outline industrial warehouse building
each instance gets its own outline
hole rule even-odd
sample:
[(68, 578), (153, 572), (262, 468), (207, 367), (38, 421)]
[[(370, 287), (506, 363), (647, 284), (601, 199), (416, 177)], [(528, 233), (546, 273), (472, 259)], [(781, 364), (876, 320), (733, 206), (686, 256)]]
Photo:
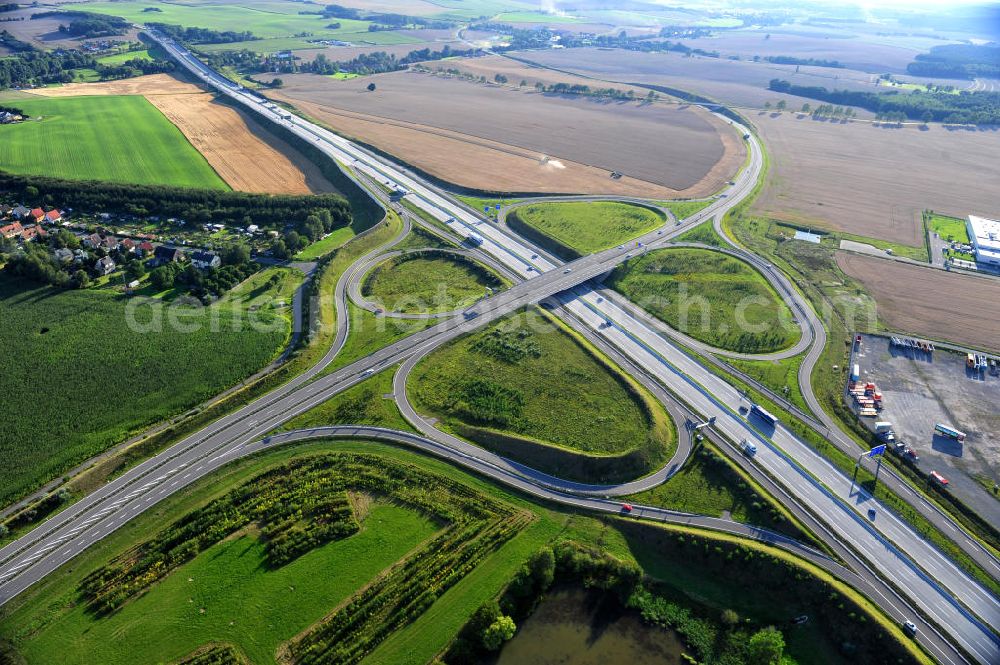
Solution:
[(1000, 221), (969, 215), (967, 223), (968, 234), (978, 262), (1000, 267)]

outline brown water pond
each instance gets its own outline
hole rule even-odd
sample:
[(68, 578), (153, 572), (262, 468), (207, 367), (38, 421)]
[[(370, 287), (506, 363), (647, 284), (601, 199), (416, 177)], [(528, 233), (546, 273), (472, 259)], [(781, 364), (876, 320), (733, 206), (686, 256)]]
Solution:
[(605, 593), (577, 588), (561, 588), (550, 592), (532, 615), (520, 625), (517, 634), (503, 647), (495, 665), (680, 665), (683, 645), (675, 632), (643, 624), (637, 613), (623, 611), (614, 598)]

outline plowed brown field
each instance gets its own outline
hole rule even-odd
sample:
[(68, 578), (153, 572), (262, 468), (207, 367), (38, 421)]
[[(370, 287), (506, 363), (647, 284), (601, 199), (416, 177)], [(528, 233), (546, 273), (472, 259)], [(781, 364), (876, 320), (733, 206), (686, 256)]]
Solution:
[(93, 84), (79, 83), (33, 91), (39, 94), (50, 96), (119, 95), (143, 95), (165, 115), (205, 157), (216, 172), (235, 190), (251, 192), (300, 194), (336, 191), (315, 166), (286, 143), (268, 133), (242, 112), (215, 101), (213, 95), (165, 73), (120, 81)]
[(949, 130), (935, 124), (925, 132), (912, 125), (901, 128), (882, 128), (863, 121), (844, 125), (796, 117), (788, 113), (778, 117), (752, 115), (772, 156), (772, 170), (767, 185), (753, 207), (755, 211), (779, 219), (917, 246), (924, 242), (920, 211), (929, 209), (960, 217), (972, 214), (995, 217), (1000, 209), (1000, 159), (1000, 129)]
[[(519, 192), (617, 194), (656, 197), (699, 197), (713, 193), (740, 167), (746, 154), (742, 141), (725, 123), (701, 109), (665, 104), (600, 101), (595, 99), (524, 92), (428, 74), (401, 72), (342, 82), (309, 75), (287, 76), (284, 88), (269, 95), (291, 103), (335, 129), (396, 156), (442, 180), (467, 188)], [(370, 80), (378, 86), (373, 94), (364, 89)], [(617, 180), (609, 177), (613, 170), (625, 175)]]
[(846, 252), (837, 252), (836, 259), (839, 267), (850, 276), (860, 280), (877, 302), (879, 318), (892, 329), (921, 336), (1000, 352), (1000, 280), (951, 273), (940, 270), (909, 265), (896, 261)]

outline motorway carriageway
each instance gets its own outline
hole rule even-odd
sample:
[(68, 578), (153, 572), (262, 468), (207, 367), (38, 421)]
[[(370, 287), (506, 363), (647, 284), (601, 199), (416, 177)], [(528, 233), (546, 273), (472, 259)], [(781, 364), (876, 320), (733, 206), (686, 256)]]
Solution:
[[(743, 397), (726, 383), (618, 307), (599, 297), (588, 287), (578, 287), (560, 298), (565, 306), (641, 366), (647, 367), (693, 408), (708, 417), (716, 416), (716, 429), (735, 441), (745, 438), (759, 440), (757, 463), (767, 470), (914, 601), (942, 628), (981, 663), (1000, 664), (1000, 641), (990, 628), (1000, 623), (1000, 602), (954, 565), (950, 560), (887, 510), (880, 509), (873, 524), (862, 513), (877, 502), (857, 503), (851, 493), (850, 479), (780, 425), (766, 438), (738, 414)], [(259, 98), (223, 79), (169, 42), (165, 46), (179, 59), (197, 69), (203, 80), (313, 143), (328, 155), (378, 180), (411, 191), (410, 201), (466, 237), (472, 231), (484, 238), (481, 248), (527, 279), (560, 268), (526, 245), (476, 217), (402, 171), (336, 135), (294, 116), (282, 120), (288, 113), (258, 102)], [(751, 134), (751, 166), (740, 175), (728, 195), (702, 212), (691, 224), (724, 212), (751, 191), (760, 169), (761, 149)], [(595, 265), (597, 255), (573, 262), (574, 269)]]

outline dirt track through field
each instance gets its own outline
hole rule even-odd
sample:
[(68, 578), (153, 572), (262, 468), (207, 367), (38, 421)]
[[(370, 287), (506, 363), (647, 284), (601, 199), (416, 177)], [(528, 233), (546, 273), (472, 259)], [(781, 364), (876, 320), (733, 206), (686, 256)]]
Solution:
[(336, 191), (315, 166), (285, 142), (275, 137), (237, 110), (214, 100), (215, 96), (167, 74), (161, 74), (105, 83), (91, 84), (80, 83), (37, 90), (38, 94), (50, 96), (121, 95), (143, 95), (165, 115), (205, 157), (216, 172), (235, 190), (262, 193), (304, 194)]
[(837, 265), (848, 275), (861, 281), (877, 302), (879, 318), (893, 330), (1000, 352), (1000, 281), (994, 279), (951, 273), (935, 269), (909, 265), (900, 262), (841, 251), (836, 254)]

